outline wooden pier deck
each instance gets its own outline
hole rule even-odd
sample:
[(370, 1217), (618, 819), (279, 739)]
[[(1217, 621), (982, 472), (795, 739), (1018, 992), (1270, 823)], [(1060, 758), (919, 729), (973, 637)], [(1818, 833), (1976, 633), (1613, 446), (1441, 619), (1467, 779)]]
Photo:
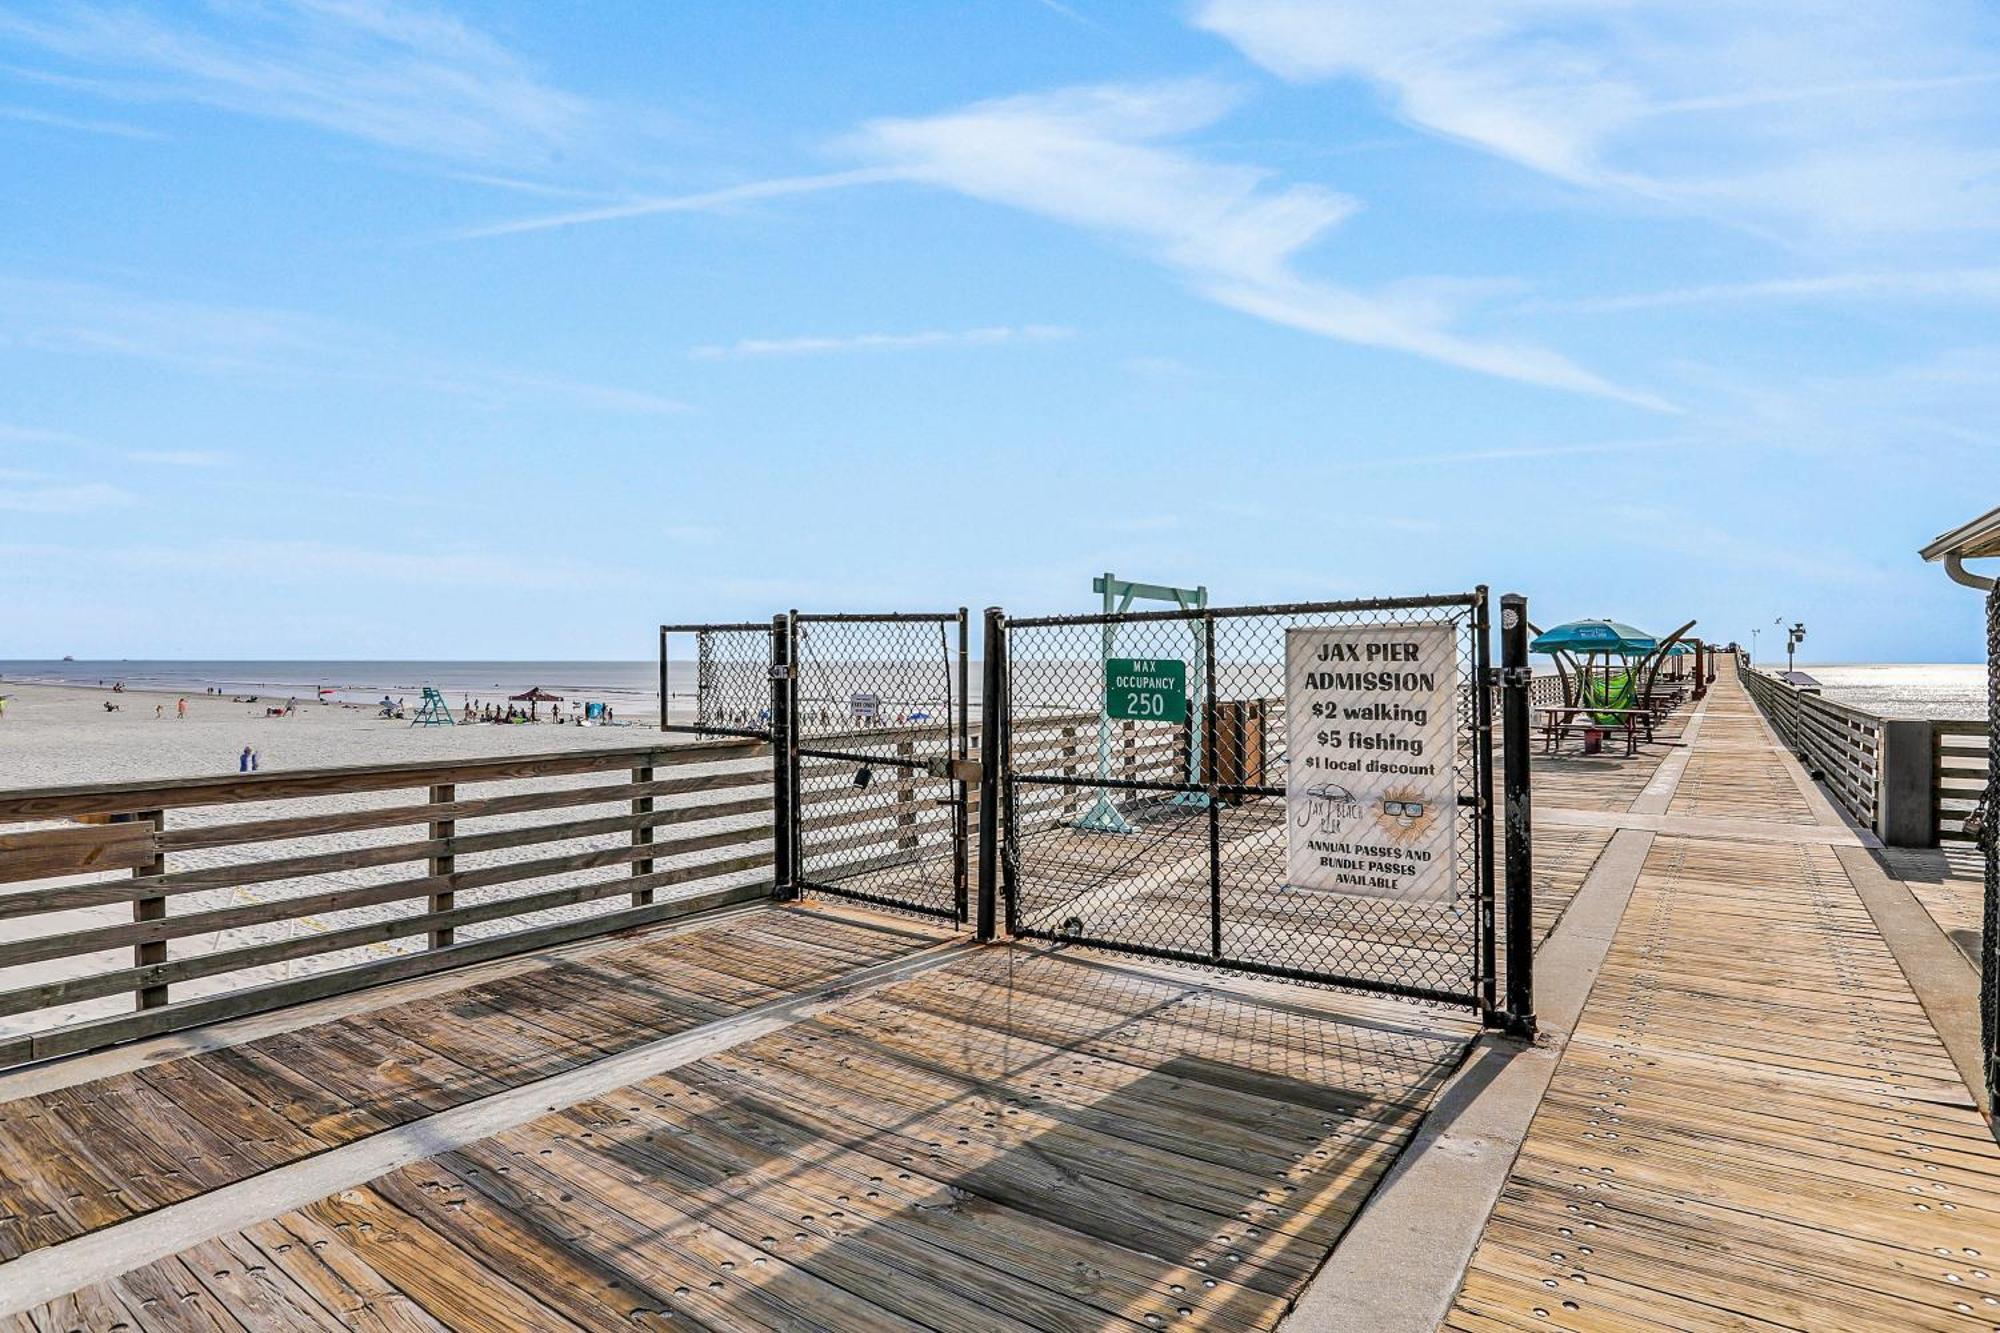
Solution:
[[(0, 1328), (25, 1333), (107, 1329), (1267, 1329), (1306, 1322), (1315, 1276), (1380, 1190), (1435, 1109), (1473, 1080), (1471, 1016), (1453, 1010), (1029, 943), (982, 947), (931, 925), (845, 907), (757, 903), (0, 1073)], [(1475, 1212), (1447, 1286), (1406, 1304), (1460, 1333), (1549, 1328), (2000, 1329), (2000, 1151), (1842, 861), (1858, 843), (1777, 746), (1725, 665), (1724, 679), (1638, 756), (1536, 758), (1536, 940), (1569, 947), (1600, 905), (1600, 862), (1617, 839), (1648, 841), (1601, 973), (1570, 1030), (1518, 1158), (1485, 1192), (1442, 1205)]]
[[(1474, 1030), (1466, 1019), (1397, 1002), (1154, 969), (1024, 947), (980, 949), (906, 923), (844, 911), (763, 907), (712, 925), (597, 948), (413, 1000), (365, 991), (356, 1012), (91, 1079), (88, 1060), (0, 1080), (1, 1208), (0, 1301), (39, 1282), (76, 1288), (14, 1314), (15, 1329), (125, 1328), (933, 1328), (1270, 1327), (1305, 1284), (1460, 1061)], [(595, 1072), (622, 1059), (630, 1080)]]
[[(2000, 1329), (2000, 1286), (1989, 1267), (2000, 1254), (2000, 1149), (1835, 848), (1808, 839), (1840, 824), (1769, 731), (1726, 663), (1666, 812), (1716, 820), (1708, 832), (1654, 836), (1621, 924), (1446, 1323), (1462, 1333), (1528, 1329)], [(1755, 840), (1723, 831), (1746, 819), (1760, 826)]]

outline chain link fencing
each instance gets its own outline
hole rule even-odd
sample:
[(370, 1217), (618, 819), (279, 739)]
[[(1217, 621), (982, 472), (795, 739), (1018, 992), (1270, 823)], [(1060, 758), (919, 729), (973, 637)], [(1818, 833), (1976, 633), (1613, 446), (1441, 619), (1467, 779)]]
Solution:
[(777, 649), (777, 627), (770, 621), (756, 622), (662, 625), (660, 631), (660, 679), (662, 731), (711, 736), (737, 736), (768, 740), (772, 737), (772, 700), (771, 673)]
[[(1132, 953), (1456, 1003), (1492, 1005), (1492, 924), (1490, 692), (1480, 687), (1488, 658), (1484, 591), (1460, 595), (1283, 606), (1012, 619), (1006, 622), (1003, 869), (1009, 932)], [(1288, 643), (1335, 654), (1363, 640), (1410, 647), (1406, 662), (1327, 662), (1326, 691), (1301, 691), (1288, 677)], [(1299, 875), (1297, 842), (1316, 834), (1326, 873)], [(1286, 801), (1295, 761), (1322, 766), (1295, 785), (1305, 803)], [(1287, 717), (1287, 700), (1311, 699), (1318, 716)], [(1310, 807), (1322, 821), (1306, 834), (1287, 825)], [(1435, 708), (1363, 701), (1373, 691), (1379, 699), (1429, 698)], [(1306, 737), (1316, 757), (1304, 762), (1291, 752), (1293, 738)]]
[(968, 632), (965, 611), (953, 613), (869, 616), (795, 614), (790, 618), (791, 704), (796, 885), (805, 892), (827, 893), (961, 924), (967, 919), (967, 790), (955, 763), (967, 758)]

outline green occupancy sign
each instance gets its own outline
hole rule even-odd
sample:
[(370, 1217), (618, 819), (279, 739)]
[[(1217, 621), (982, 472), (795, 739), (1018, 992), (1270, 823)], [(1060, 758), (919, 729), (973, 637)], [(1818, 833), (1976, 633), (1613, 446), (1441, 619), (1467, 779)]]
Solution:
[(1173, 659), (1107, 658), (1104, 663), (1105, 715), (1112, 719), (1182, 723), (1188, 715), (1186, 662)]

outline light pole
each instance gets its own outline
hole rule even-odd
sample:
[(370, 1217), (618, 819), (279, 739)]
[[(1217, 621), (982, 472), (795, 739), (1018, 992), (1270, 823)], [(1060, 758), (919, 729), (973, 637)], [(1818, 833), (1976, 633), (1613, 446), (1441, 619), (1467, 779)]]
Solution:
[(1796, 647), (1806, 636), (1806, 629), (1801, 621), (1793, 624), (1787, 633), (1787, 648), (1788, 674), (1794, 670), (1794, 658)]
[(1753, 651), (1752, 655), (1753, 661), (1760, 661), (1758, 654), (1759, 650), (1758, 645), (1758, 637), (1761, 632), (1761, 627), (1753, 627), (1752, 633), (1753, 637)]

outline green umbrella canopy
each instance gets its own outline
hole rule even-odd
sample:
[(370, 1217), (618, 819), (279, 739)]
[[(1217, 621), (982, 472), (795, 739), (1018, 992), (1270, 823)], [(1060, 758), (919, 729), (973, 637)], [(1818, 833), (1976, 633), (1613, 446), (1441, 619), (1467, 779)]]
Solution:
[(1531, 651), (1545, 654), (1559, 652), (1578, 654), (1604, 653), (1625, 656), (1645, 656), (1659, 646), (1656, 637), (1628, 624), (1605, 619), (1582, 619), (1561, 624), (1541, 633), (1530, 644)]

